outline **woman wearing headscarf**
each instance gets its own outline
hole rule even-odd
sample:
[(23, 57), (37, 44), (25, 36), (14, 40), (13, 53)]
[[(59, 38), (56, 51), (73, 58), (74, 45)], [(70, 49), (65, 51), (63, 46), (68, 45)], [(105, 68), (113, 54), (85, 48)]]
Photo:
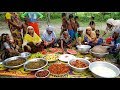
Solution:
[(22, 23), (17, 13), (13, 12), (7, 12), (5, 16), (7, 22), (12, 36), (16, 44), (21, 48), (22, 48), (22, 45), (23, 41), (21, 31), (22, 27)]
[(44, 45), (47, 47), (54, 47), (54, 45), (56, 42), (56, 36), (54, 31), (54, 27), (50, 26), (49, 25), (43, 33), (42, 36), (42, 40), (44, 41)]
[[(116, 63), (120, 63), (119, 55), (120, 57), (119, 53), (120, 55), (120, 32), (117, 30), (115, 30), (112, 35), (112, 38), (111, 43), (107, 44), (105, 44), (105, 46), (109, 46), (109, 48), (108, 49), (110, 55), (111, 53), (114, 57), (118, 57), (116, 58), (117, 60)], [(118, 58), (119, 59), (117, 59), (117, 58)]]
[(32, 26), (28, 26), (27, 29), (27, 33), (24, 37), (23, 41), (23, 45), (24, 51), (27, 51), (33, 53), (39, 52), (43, 50), (44, 48), (44, 46), (41, 38), (34, 32), (34, 28)]
[(97, 39), (96, 34), (94, 30), (93, 32), (91, 27), (87, 27), (86, 29), (86, 33), (84, 37), (84, 42), (87, 44), (92, 45), (90, 46), (101, 45), (103, 43), (103, 39), (102, 38), (98, 38)]
[(106, 31), (103, 32), (105, 33), (101, 36), (107, 35), (105, 34), (110, 34), (110, 38), (109, 36), (106, 40), (106, 43), (110, 43), (112, 40), (112, 36), (115, 30), (116, 30), (120, 31), (120, 20), (115, 20), (111, 18), (107, 20), (106, 23), (107, 24)]
[(40, 36), (40, 32), (37, 20), (39, 19), (37, 18), (43, 18), (43, 15), (41, 13), (37, 12), (25, 12), (25, 13), (21, 15), (21, 17), (27, 20), (28, 25), (33, 27), (35, 32), (38, 36)]

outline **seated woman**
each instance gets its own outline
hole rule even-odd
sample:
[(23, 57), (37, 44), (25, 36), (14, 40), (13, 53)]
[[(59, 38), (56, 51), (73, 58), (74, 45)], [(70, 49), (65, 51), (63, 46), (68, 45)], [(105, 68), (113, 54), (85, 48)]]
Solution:
[(44, 46), (41, 38), (34, 32), (34, 28), (32, 26), (28, 26), (27, 29), (27, 33), (24, 37), (23, 41), (23, 45), (24, 51), (32, 53), (34, 53), (42, 51), (44, 48)]
[(102, 45), (114, 47), (115, 48), (120, 49), (120, 32), (119, 32), (115, 30), (112, 36), (112, 39), (110, 43), (105, 43)]
[(18, 55), (20, 53), (19, 48), (20, 50), (19, 46), (15, 45), (15, 44), (12, 40), (12, 43), (9, 35), (10, 34), (2, 34), (1, 37), (1, 42), (0, 40), (1, 44), (1, 49), (2, 53), (0, 57), (1, 57), (1, 60), (3, 60), (10, 57)]
[(42, 35), (42, 39), (44, 43), (45, 48), (50, 47), (54, 47), (54, 45), (56, 42), (56, 36), (54, 30), (55, 29), (51, 26), (48, 26), (45, 31)]
[(61, 48), (63, 53), (66, 53), (66, 48), (70, 48), (75, 44), (69, 34), (68, 31), (64, 31), (62, 35), (61, 36), (61, 37), (58, 41), (58, 43)]
[(92, 47), (96, 45), (100, 45), (103, 44), (103, 39), (102, 38), (98, 38), (97, 39), (96, 34), (94, 31), (93, 32), (91, 27), (87, 27), (86, 29), (86, 33), (84, 37), (84, 42), (87, 44), (92, 46)]
[(83, 34), (83, 30), (80, 26), (77, 30), (77, 33), (75, 35), (76, 40), (76, 44), (80, 45), (81, 44), (82, 44), (84, 40)]

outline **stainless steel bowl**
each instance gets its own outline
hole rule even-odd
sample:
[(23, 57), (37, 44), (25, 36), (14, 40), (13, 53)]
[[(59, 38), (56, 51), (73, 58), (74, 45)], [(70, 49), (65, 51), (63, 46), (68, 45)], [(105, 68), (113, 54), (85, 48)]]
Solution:
[(88, 69), (88, 67), (82, 68), (78, 68), (74, 66), (73, 67), (70, 63), (74, 61), (79, 60), (86, 63), (86, 65), (87, 63), (89, 67), (90, 61), (86, 60), (88, 59), (80, 58), (76, 58), (68, 61), (68, 65), (72, 68), (73, 71), (77, 72), (81, 72), (87, 69)]
[(89, 45), (78, 45), (76, 46), (79, 52), (82, 53), (86, 53), (90, 50), (91, 46)]
[(26, 58), (27, 58), (32, 54), (28, 52), (23, 52), (19, 54), (21, 55), (19, 56)]
[(105, 47), (107, 49), (111, 48), (109, 47), (111, 46), (102, 46)]
[[(43, 70), (39, 70), (35, 73), (35, 77), (38, 78), (46, 78), (50, 75), (50, 71), (45, 69), (45, 70), (42, 69)], [(38, 73), (42, 71), (45, 71), (46, 70), (48, 73), (46, 76), (42, 77), (37, 76), (37, 72)]]
[[(11, 57), (9, 58), (4, 60), (2, 63), (4, 66), (4, 67), (8, 68), (12, 68), (10, 69), (14, 68), (18, 68), (22, 66), (26, 61), (26, 58), (24, 58), (20, 56), (13, 56), (15, 57)], [(25, 62), (19, 65), (15, 66), (9, 66), (5, 64), (8, 62), (13, 60), (17, 60), (15, 59), (24, 59), (25, 61)]]
[(109, 54), (109, 52), (105, 53), (97, 53), (93, 52), (90, 48), (90, 52), (91, 52), (93, 56), (100, 58), (102, 58)]
[[(119, 76), (120, 72), (119, 68), (118, 68), (114, 65), (110, 63), (102, 61), (98, 61), (90, 63), (89, 68), (89, 69), (92, 73), (94, 77), (99, 78), (114, 78), (118, 76)], [(111, 77), (102, 73), (105, 72), (107, 73), (105, 74), (109, 73), (107, 71), (109, 70), (103, 71), (104, 70), (106, 69), (103, 69), (105, 67), (106, 67), (114, 71), (115, 72), (115, 76), (111, 76)], [(97, 67), (102, 67), (102, 69), (103, 70), (100, 70), (100, 68), (98, 72), (98, 69), (96, 71), (92, 69), (94, 68), (95, 69)], [(99, 74), (97, 73), (99, 72)], [(111, 75), (110, 73), (109, 75)], [(100, 73), (101, 73), (101, 74), (100, 75)]]
[[(29, 60), (24, 63), (24, 68), (29, 71), (34, 71), (39, 70), (47, 66), (48, 65), (48, 61), (42, 58), (35, 58), (30, 60)], [(36, 62), (41, 60), (45, 62), (45, 65), (41, 67), (34, 69), (30, 69), (26, 67), (27, 64), (31, 62)]]

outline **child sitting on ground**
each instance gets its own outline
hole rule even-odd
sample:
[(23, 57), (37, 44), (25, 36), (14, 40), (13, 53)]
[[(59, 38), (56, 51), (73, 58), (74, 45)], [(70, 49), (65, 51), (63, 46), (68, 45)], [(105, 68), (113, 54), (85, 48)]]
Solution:
[(77, 30), (77, 33), (75, 34), (76, 40), (76, 44), (79, 45), (83, 43), (84, 39), (83, 32), (83, 28), (79, 27)]
[(61, 37), (58, 41), (58, 43), (61, 48), (63, 53), (67, 53), (66, 48), (70, 48), (76, 44), (72, 41), (72, 39), (69, 34), (68, 31), (64, 31), (62, 35), (61, 36)]

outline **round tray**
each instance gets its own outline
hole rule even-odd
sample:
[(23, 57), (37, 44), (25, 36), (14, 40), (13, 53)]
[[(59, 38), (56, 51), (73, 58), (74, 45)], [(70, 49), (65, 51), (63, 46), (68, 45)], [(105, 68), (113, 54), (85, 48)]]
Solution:
[(68, 71), (67, 73), (63, 74), (54, 74), (50, 73), (50, 74), (52, 77), (61, 78), (67, 78), (69, 73)]

